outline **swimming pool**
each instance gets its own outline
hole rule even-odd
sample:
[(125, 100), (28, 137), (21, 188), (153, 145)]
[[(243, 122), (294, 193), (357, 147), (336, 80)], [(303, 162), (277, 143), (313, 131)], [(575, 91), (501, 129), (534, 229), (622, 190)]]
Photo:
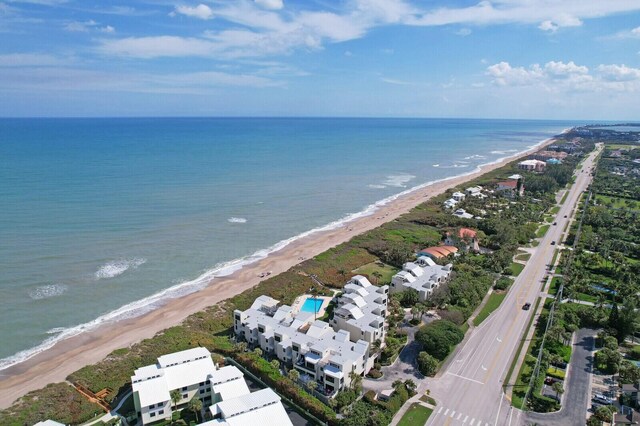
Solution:
[(301, 308), (301, 311), (306, 312), (317, 313), (320, 309), (322, 305), (323, 301), (323, 299), (309, 297), (305, 301)]

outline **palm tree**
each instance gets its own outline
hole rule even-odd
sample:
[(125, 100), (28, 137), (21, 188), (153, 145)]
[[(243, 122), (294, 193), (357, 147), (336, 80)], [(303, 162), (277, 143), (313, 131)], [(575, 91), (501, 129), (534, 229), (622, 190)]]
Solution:
[(351, 380), (350, 386), (351, 390), (353, 390), (359, 393), (358, 390), (361, 386), (362, 381), (362, 377), (354, 371), (351, 371), (349, 374), (350, 382)]
[(179, 402), (182, 398), (181, 392), (179, 390), (175, 389), (170, 392), (170, 396), (171, 400), (173, 403), (174, 404), (173, 411), (176, 411), (178, 400)]
[(556, 399), (560, 400), (559, 399), (559, 395), (563, 394), (564, 392), (564, 390), (561, 382), (555, 382), (552, 384), (552, 388), (556, 393)]
[(199, 418), (198, 414), (201, 412), (203, 405), (201, 400), (196, 396), (195, 396), (190, 400), (189, 404), (189, 408), (196, 416), (196, 421), (199, 422)]
[(300, 373), (294, 368), (290, 370), (289, 369), (288, 376), (294, 383), (297, 383), (300, 377)]
[(258, 357), (261, 357), (263, 353), (262, 349), (258, 347), (258, 348), (255, 349), (254, 352)]
[(306, 382), (306, 386), (308, 390), (312, 395), (313, 393), (313, 391), (317, 388), (318, 384), (317, 382), (313, 380), (310, 380)]
[(411, 379), (407, 379), (404, 383), (405, 387), (406, 385), (407, 391), (411, 394), (415, 394), (417, 389), (417, 386), (415, 382)]
[(274, 359), (271, 361), (271, 365), (274, 369), (278, 369), (278, 371), (280, 367), (280, 363), (278, 359)]
[(247, 348), (247, 343), (245, 342), (239, 342), (234, 345), (234, 349), (238, 352), (245, 352)]

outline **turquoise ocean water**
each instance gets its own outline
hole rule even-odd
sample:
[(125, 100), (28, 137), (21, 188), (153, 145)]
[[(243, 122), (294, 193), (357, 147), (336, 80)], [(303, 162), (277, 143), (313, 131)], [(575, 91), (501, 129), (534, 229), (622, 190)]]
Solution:
[(567, 128), (584, 123), (549, 121), (445, 119), (349, 119), (152, 118), (146, 119), (0, 119), (0, 341), (0, 369), (49, 347), (55, 341), (109, 321), (140, 315), (173, 297), (198, 290), (214, 276), (229, 273), (309, 231), (328, 226), (340, 226), (346, 219), (372, 213), (375, 203), (434, 180), (472, 172), (476, 167), (522, 151)]

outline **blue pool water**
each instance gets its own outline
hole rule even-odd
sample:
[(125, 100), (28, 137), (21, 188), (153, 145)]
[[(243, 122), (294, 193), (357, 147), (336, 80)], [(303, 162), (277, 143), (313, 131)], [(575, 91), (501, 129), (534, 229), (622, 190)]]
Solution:
[(323, 301), (323, 299), (310, 298), (307, 298), (304, 303), (301, 309), (301, 311), (306, 312), (317, 313), (322, 305)]

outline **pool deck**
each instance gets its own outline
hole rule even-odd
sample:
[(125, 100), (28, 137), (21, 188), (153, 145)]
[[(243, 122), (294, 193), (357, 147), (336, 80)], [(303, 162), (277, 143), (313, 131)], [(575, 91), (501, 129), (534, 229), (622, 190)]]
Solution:
[(322, 299), (322, 304), (317, 312), (316, 316), (319, 317), (324, 316), (327, 306), (328, 308), (329, 302), (334, 298), (330, 296), (314, 296), (309, 294), (305, 294), (296, 298), (292, 304), (292, 312), (295, 316), (300, 312), (303, 305), (307, 298)]

